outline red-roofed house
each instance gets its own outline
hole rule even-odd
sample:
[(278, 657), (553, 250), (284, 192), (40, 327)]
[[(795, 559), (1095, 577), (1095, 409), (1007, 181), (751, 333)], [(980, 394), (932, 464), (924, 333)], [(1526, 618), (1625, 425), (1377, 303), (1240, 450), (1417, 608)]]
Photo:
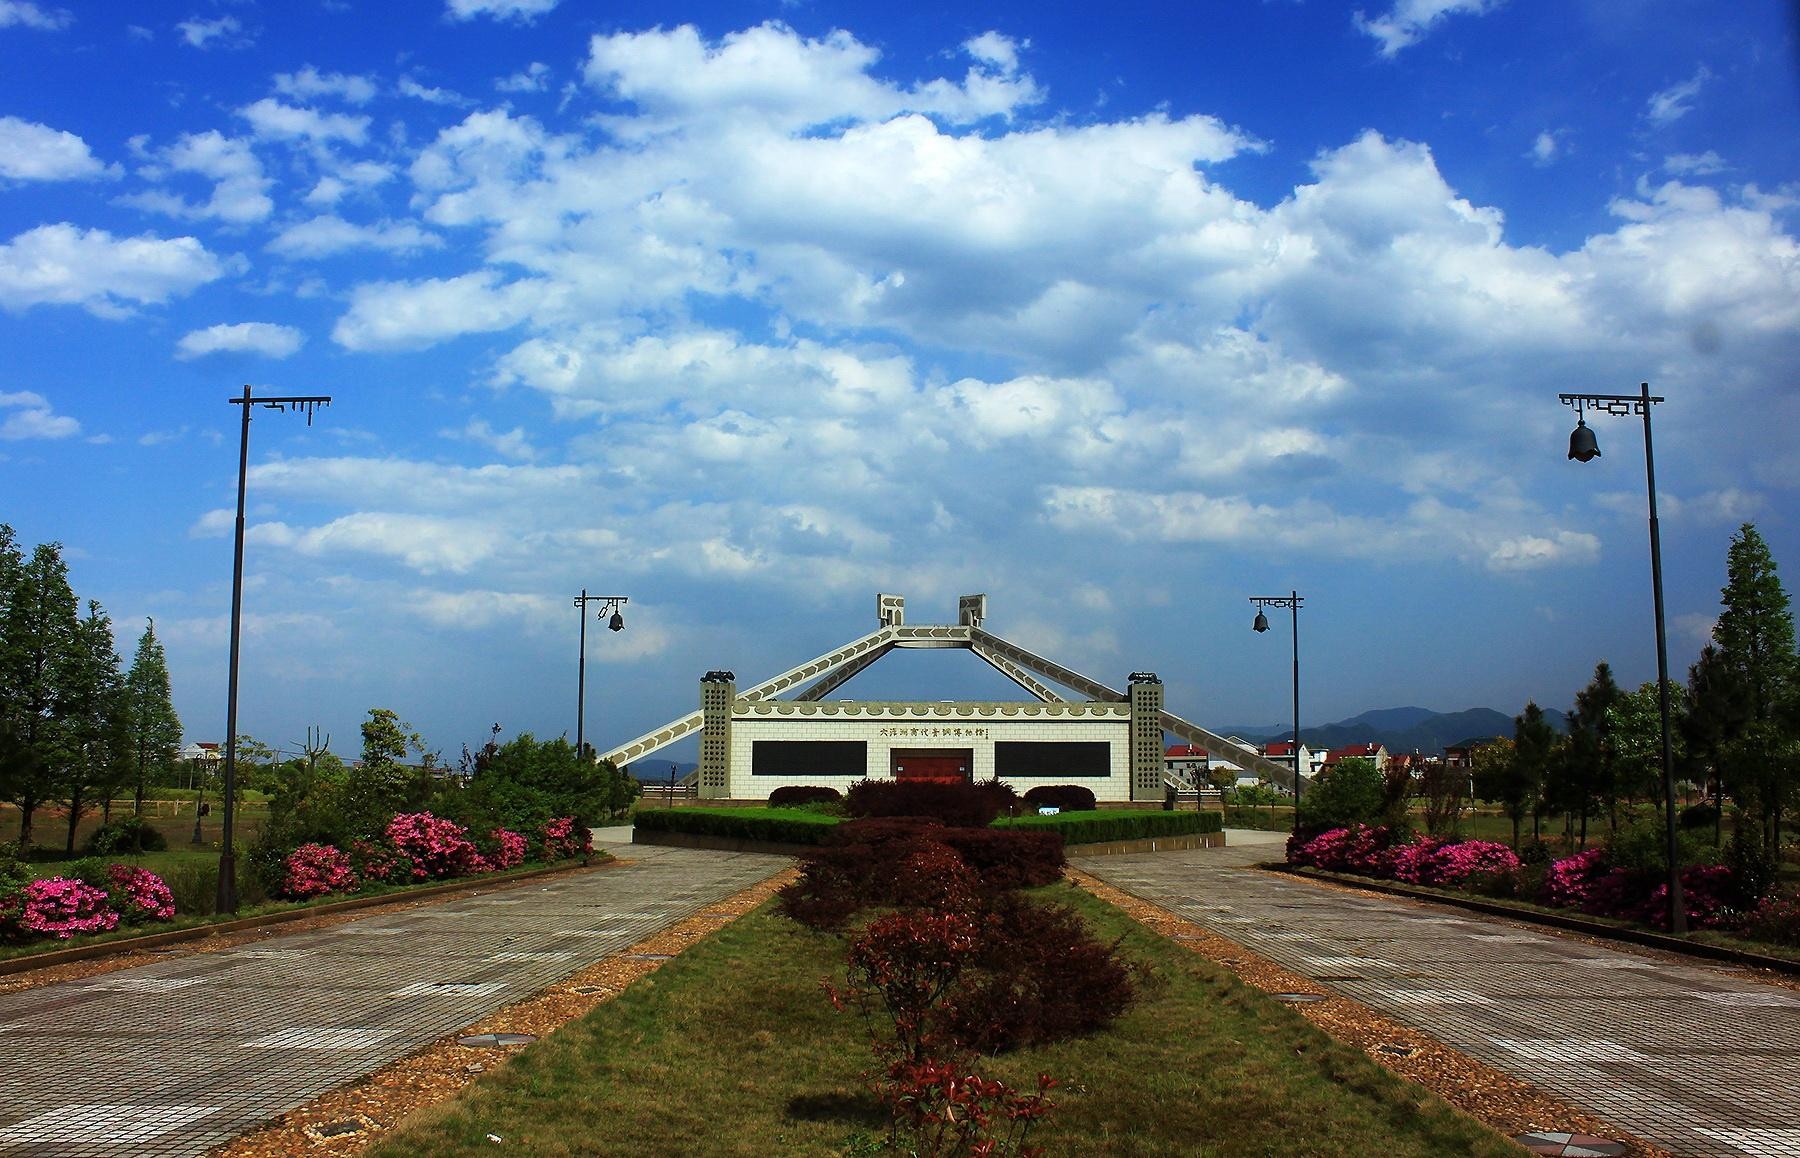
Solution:
[(1369, 742), (1335, 747), (1327, 752), (1323, 765), (1325, 770), (1330, 770), (1341, 760), (1347, 758), (1367, 759), (1373, 761), (1377, 771), (1384, 771), (1389, 760), (1389, 754), (1386, 748), (1378, 742)]

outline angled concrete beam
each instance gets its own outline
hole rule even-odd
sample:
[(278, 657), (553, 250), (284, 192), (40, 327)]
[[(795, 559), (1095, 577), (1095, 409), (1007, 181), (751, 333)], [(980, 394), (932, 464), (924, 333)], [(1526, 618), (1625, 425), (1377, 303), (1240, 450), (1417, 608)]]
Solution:
[[(1290, 764), (1273, 761), (1164, 710), (1159, 716), (1164, 730), (1236, 766), (1255, 773), (1264, 779), (1292, 789), (1293, 770)], [(1312, 784), (1312, 778), (1302, 773), (1302, 785)]]
[(794, 697), (795, 701), (818, 701), (871, 666), (892, 648), (888, 645), (876, 649), (843, 664)]
[(1043, 702), (1066, 702), (1066, 698), (1037, 680), (1007, 659), (993, 653), (979, 645), (971, 645), (971, 651), (1019, 686)]
[(1053, 662), (980, 628), (968, 628), (972, 643), (1030, 672), (1048, 679), (1080, 693), (1084, 699), (1106, 702), (1127, 702), (1129, 697), (1125, 694)]

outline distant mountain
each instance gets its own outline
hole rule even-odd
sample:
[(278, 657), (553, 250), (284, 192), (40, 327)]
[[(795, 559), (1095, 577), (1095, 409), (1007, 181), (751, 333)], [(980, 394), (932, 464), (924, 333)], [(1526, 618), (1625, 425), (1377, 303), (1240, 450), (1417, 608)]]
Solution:
[[(1446, 747), (1513, 734), (1513, 716), (1489, 708), (1474, 708), (1452, 713), (1439, 713), (1412, 706), (1373, 710), (1336, 723), (1301, 727), (1302, 740), (1311, 748), (1328, 748), (1366, 742), (1379, 742), (1391, 753), (1418, 751), (1430, 755), (1438, 754)], [(1272, 730), (1232, 730), (1228, 734), (1259, 743), (1288, 738), (1292, 728), (1284, 727)], [(1567, 732), (1567, 715), (1557, 710), (1546, 710), (1545, 719), (1560, 732)]]
[(632, 762), (628, 767), (630, 775), (642, 783), (651, 784), (668, 784), (671, 778), (671, 769), (673, 769), (675, 781), (680, 779), (697, 768), (697, 764), (692, 762), (678, 762), (665, 759), (650, 758)]

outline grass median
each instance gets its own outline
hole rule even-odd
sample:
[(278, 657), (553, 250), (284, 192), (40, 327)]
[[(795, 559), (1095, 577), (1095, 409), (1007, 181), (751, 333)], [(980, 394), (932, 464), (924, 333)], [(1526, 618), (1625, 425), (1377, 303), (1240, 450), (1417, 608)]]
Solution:
[[(862, 1022), (831, 1009), (820, 980), (841, 975), (842, 942), (792, 924), (765, 907), (718, 932), (583, 1018), (522, 1053), (451, 1102), (419, 1113), (371, 1153), (387, 1158), (494, 1153), (493, 1134), (516, 1151), (547, 1156), (586, 1154), (869, 1155), (886, 1130), (886, 1117), (858, 1077), (872, 1063)], [(1418, 1087), (1404, 1082), (1199, 956), (1142, 928), (1113, 907), (1067, 885), (1040, 893), (1076, 906), (1104, 939), (1122, 938), (1125, 955), (1148, 969), (1140, 1000), (1109, 1030), (1083, 1039), (981, 1062), (982, 1073), (1031, 1089), (1039, 1071), (1058, 1077), (1057, 1110), (1031, 1140), (1054, 1154), (1163, 1155), (1512, 1155), (1518, 1147)]]

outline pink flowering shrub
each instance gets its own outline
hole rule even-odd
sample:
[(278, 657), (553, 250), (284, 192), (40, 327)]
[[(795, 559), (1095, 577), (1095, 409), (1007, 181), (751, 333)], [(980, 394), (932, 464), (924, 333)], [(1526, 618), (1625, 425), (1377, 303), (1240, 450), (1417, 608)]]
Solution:
[(113, 904), (128, 923), (135, 924), (151, 921), (166, 921), (175, 917), (176, 909), (172, 892), (161, 876), (142, 868), (113, 863), (107, 871), (113, 886), (112, 893)]
[(573, 817), (554, 818), (545, 824), (542, 833), (542, 843), (544, 859), (553, 861), (585, 855), (592, 850), (591, 835), (586, 828), (577, 826)]
[(1607, 873), (1604, 849), (1597, 847), (1554, 862), (1546, 872), (1541, 897), (1543, 903), (1553, 907), (1582, 908), (1589, 899), (1598, 880)]
[(307, 899), (335, 892), (348, 892), (358, 887), (358, 881), (347, 854), (333, 846), (314, 843), (299, 845), (286, 859), (284, 876), (278, 892), (281, 896), (291, 899)]
[(108, 893), (80, 880), (57, 877), (29, 882), (22, 891), (22, 902), (19, 925), (29, 933), (63, 939), (82, 934), (110, 931), (118, 926), (120, 914), (107, 906)]
[(1800, 894), (1777, 895), (1771, 894), (1762, 899), (1753, 909), (1742, 917), (1740, 926), (1744, 934), (1755, 939), (1789, 947), (1800, 947)]
[(1508, 846), (1493, 842), (1476, 840), (1450, 843), (1433, 838), (1428, 838), (1396, 850), (1393, 860), (1393, 876), (1398, 880), (1422, 885), (1455, 888), (1462, 887), (1472, 876), (1511, 873), (1520, 867), (1519, 859)]
[(485, 863), (463, 827), (450, 820), (437, 817), (428, 812), (395, 815), (386, 827), (385, 836), (401, 856), (412, 860), (410, 875), (415, 879), (447, 879), (471, 874)]
[(529, 843), (524, 836), (503, 828), (497, 828), (489, 834), (495, 850), (486, 857), (493, 870), (504, 870), (514, 868), (523, 862), (526, 857)]
[(353, 872), (364, 882), (382, 882), (411, 877), (413, 866), (411, 860), (403, 856), (387, 845), (357, 839), (353, 841), (348, 854)]
[(1385, 878), (1393, 876), (1394, 859), (1401, 849), (1391, 846), (1395, 835), (1388, 827), (1356, 825), (1348, 828), (1331, 829), (1303, 842), (1290, 841), (1289, 858), (1290, 863), (1309, 865), (1325, 870)]
[[(1689, 928), (1731, 929), (1739, 926), (1744, 918), (1737, 908), (1741, 903), (1741, 891), (1731, 870), (1722, 865), (1690, 865), (1681, 871), (1682, 900)], [(1647, 899), (1642, 919), (1665, 931), (1669, 930), (1668, 887), (1665, 881), (1656, 886)]]

